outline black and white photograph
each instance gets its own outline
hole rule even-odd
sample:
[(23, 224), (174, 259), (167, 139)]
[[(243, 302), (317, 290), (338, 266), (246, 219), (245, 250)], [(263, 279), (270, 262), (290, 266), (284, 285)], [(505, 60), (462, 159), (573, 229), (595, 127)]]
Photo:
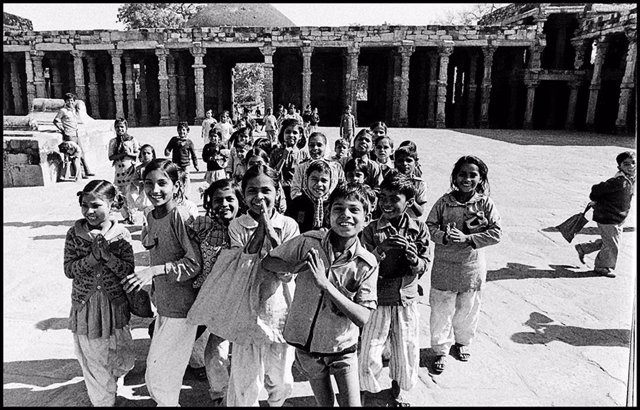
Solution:
[(637, 407), (637, 3), (248, 3), (3, 3), (3, 406), (12, 407)]

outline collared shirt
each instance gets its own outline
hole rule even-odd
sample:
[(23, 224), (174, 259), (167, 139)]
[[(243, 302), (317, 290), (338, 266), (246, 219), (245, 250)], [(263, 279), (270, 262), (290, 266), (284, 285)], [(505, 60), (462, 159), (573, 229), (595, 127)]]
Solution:
[[(295, 169), (291, 185), (291, 192), (290, 194), (292, 199), (301, 195), (303, 190), (307, 185), (307, 176), (306, 174), (309, 167), (315, 160), (308, 158), (301, 162), (297, 168)], [(325, 159), (329, 166), (330, 170), (330, 175), (329, 192), (333, 191), (340, 181), (343, 181), (345, 178), (343, 169), (339, 163)]]
[[(390, 221), (383, 216), (379, 219), (371, 222), (363, 231), (361, 235), (362, 244), (375, 255), (380, 264), (379, 269), (379, 275), (377, 287), (378, 291), (378, 305), (387, 306), (399, 305), (406, 306), (418, 297), (417, 281), (424, 274), (432, 260), (429, 231), (425, 223), (410, 218), (406, 212), (401, 217), (397, 228), (393, 227)], [(418, 253), (418, 263), (414, 266), (409, 265), (403, 249), (393, 249), (384, 254), (377, 253), (376, 248), (392, 234), (399, 234), (417, 245)]]
[(72, 109), (70, 109), (65, 106), (60, 109), (57, 114), (53, 121), (55, 123), (60, 122), (62, 126), (62, 130), (64, 134), (74, 137), (77, 136), (78, 126), (78, 121), (76, 112)]
[[(434, 260), (431, 275), (431, 287), (440, 290), (446, 291), (463, 292), (480, 289), (486, 278), (486, 264), (483, 247), (496, 244), (500, 241), (502, 234), (499, 214), (491, 198), (487, 196), (476, 192), (471, 199), (464, 203), (459, 203), (451, 193), (447, 193), (437, 200), (430, 212), (426, 222), (435, 245)], [(471, 243), (455, 243), (451, 241), (444, 242), (447, 224), (453, 224), (471, 237)], [(473, 233), (469, 232), (464, 222), (477, 217), (480, 210), (488, 222), (480, 229)]]
[[(248, 214), (244, 214), (231, 221), (229, 228), (230, 248), (241, 248), (248, 244), (251, 237), (258, 226), (258, 222)], [(283, 215), (275, 211), (270, 220), (273, 227), (282, 243), (300, 234), (297, 223), (293, 219)]]
[[(359, 329), (314, 283), (313, 274), (307, 268), (296, 275), (296, 289), (283, 332), (284, 338), (288, 343), (311, 353), (330, 354), (341, 352), (357, 344)], [(378, 265), (374, 256), (364, 248), (358, 239), (349, 249), (337, 256), (329, 240), (329, 230), (318, 230), (307, 232), (275, 248), (268, 254), (272, 257), (277, 258), (291, 271), (304, 260), (310, 249), (317, 249), (325, 265), (330, 282), (342, 293), (355, 303), (370, 309), (377, 309), (376, 289), (378, 276)]]

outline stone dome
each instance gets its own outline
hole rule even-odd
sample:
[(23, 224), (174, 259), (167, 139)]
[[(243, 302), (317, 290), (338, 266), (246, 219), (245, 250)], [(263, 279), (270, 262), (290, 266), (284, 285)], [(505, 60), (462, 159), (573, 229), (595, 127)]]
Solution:
[(292, 21), (270, 4), (262, 3), (213, 3), (205, 6), (197, 14), (190, 18), (186, 24), (187, 27), (237, 26), (280, 27), (289, 27), (296, 26)]

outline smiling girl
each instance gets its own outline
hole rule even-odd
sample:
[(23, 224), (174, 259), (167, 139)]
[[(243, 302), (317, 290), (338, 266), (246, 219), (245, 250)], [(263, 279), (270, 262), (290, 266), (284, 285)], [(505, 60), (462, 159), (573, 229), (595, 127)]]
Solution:
[(134, 367), (135, 357), (129, 325), (130, 313), (126, 295), (120, 280), (134, 271), (134, 255), (129, 231), (110, 217), (111, 211), (123, 200), (112, 183), (102, 180), (92, 180), (77, 194), (84, 219), (79, 219), (67, 233), (64, 252), (64, 271), (66, 276), (73, 280), (71, 297), (72, 305), (69, 321), (69, 327), (73, 333), (75, 352), (81, 367), (91, 402), (94, 406), (114, 406), (117, 388), (117, 379), (125, 375)]
[(167, 159), (155, 159), (148, 164), (144, 172), (144, 189), (154, 209), (147, 216), (147, 225), (143, 226), (141, 237), (142, 244), (149, 252), (151, 266), (133, 273), (124, 279), (126, 292), (149, 287), (152, 301), (157, 309), (157, 316), (147, 358), (145, 379), (149, 393), (159, 406), (177, 406), (183, 378), (195, 339), (197, 326), (186, 323), (186, 316), (195, 299), (198, 290), (193, 287), (194, 280), (201, 270), (201, 257), (199, 251), (189, 238), (187, 232), (187, 225), (193, 219), (185, 208), (178, 205), (176, 201), (181, 187), (179, 166)]
[[(291, 185), (291, 198), (294, 199), (302, 194), (306, 187), (307, 177), (307, 171), (311, 163), (317, 160), (324, 160), (326, 154), (327, 138), (322, 132), (314, 132), (309, 137), (308, 146), (309, 158), (301, 162), (295, 170)], [(328, 196), (335, 188), (339, 181), (344, 180), (344, 171), (338, 162), (332, 161), (328, 162), (330, 169), (330, 185), (326, 195)]]
[(270, 165), (278, 174), (285, 193), (286, 200), (288, 205), (292, 199), (291, 192), (291, 187), (295, 169), (301, 162), (310, 156), (306, 151), (302, 150), (307, 142), (302, 123), (295, 119), (287, 119), (283, 121), (278, 138), (281, 145), (272, 152), (270, 158)]
[(475, 335), (480, 313), (481, 295), (481, 288), (486, 279), (487, 270), (483, 247), (499, 243), (502, 235), (499, 214), (489, 194), (488, 168), (482, 160), (474, 156), (463, 156), (455, 163), (451, 176), (451, 191), (437, 200), (430, 212), (426, 222), (435, 245), (434, 261), (431, 274), (431, 289), (429, 299), (431, 307), (430, 327), (432, 349), (436, 352), (435, 371), (439, 373), (444, 370), (446, 357), (454, 341), (454, 356), (461, 361), (467, 361), (470, 356), (469, 347)]

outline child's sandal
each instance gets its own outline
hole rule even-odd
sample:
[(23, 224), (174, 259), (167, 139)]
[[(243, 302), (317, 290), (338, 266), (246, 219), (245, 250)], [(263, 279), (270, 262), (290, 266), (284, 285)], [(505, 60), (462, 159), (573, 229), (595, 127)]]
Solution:
[(467, 346), (456, 343), (453, 347), (454, 347), (454, 354), (458, 360), (465, 362), (469, 360), (470, 356), (470, 354)]
[(434, 369), (437, 374), (441, 373), (445, 370), (446, 356), (444, 355), (439, 355), (441, 356), (437, 356), (435, 361), (434, 362)]

